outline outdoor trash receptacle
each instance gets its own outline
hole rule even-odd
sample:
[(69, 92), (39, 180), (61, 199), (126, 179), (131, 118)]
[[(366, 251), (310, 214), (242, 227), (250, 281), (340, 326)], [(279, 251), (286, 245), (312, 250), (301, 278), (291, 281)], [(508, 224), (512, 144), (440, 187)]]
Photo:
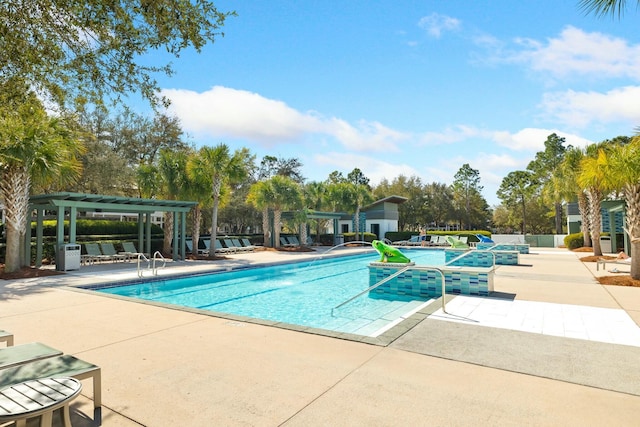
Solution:
[(600, 244), (602, 253), (612, 253), (611, 238), (610, 236), (601, 236), (600, 239)]
[(340, 234), (341, 235), (336, 235), (334, 238), (334, 245), (340, 245), (344, 243), (344, 235)]
[(81, 253), (81, 249), (80, 245), (76, 244), (64, 244), (59, 247), (58, 254), (58, 259), (56, 263), (56, 271), (80, 270)]

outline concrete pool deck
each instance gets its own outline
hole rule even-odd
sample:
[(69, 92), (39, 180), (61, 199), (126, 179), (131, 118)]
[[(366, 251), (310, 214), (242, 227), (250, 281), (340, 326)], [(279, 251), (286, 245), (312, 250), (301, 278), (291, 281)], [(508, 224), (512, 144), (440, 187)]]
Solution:
[[(636, 425), (640, 404), (640, 346), (603, 343), (602, 322), (589, 322), (589, 307), (622, 319), (628, 335), (636, 334), (629, 322), (640, 324), (640, 289), (600, 285), (593, 277), (609, 273), (597, 271), (595, 263), (582, 263), (577, 259), (590, 253), (576, 254), (563, 249), (533, 249), (530, 255), (521, 255), (519, 266), (500, 266), (496, 269), (494, 298), (483, 299), (472, 308), (457, 305), (455, 296), (446, 310), (460, 321), (444, 321), (437, 309), (387, 346), (370, 344), (127, 301), (72, 289), (68, 286), (137, 276), (133, 263), (99, 264), (60, 276), (0, 282), (0, 328), (14, 332), (16, 344), (39, 341), (102, 367), (103, 426), (198, 426), (221, 425), (259, 426), (360, 425), (364, 426), (419, 425)], [(315, 253), (263, 252), (229, 256), (225, 261), (173, 263), (161, 273), (247, 265), (318, 257)], [(544, 333), (545, 310), (551, 308), (552, 324), (559, 325), (576, 325), (575, 306), (585, 306), (587, 314), (582, 323), (587, 335), (581, 339)], [(91, 426), (93, 415), (90, 384), (85, 384), (82, 396), (71, 405), (73, 426)], [(514, 322), (513, 311), (521, 313), (520, 303), (531, 303), (521, 324), (534, 325), (532, 318), (542, 319), (542, 331), (513, 330), (495, 318), (502, 316), (506, 322)], [(497, 301), (497, 313), (482, 305)], [(568, 316), (558, 316), (558, 306), (566, 312)], [(506, 312), (503, 303), (512, 305)]]

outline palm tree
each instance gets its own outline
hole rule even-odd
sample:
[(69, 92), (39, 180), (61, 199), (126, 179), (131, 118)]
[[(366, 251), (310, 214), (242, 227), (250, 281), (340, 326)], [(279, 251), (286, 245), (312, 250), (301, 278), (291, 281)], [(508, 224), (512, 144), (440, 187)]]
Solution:
[(269, 237), (269, 212), (270, 202), (274, 199), (273, 188), (268, 181), (258, 181), (250, 187), (246, 201), (262, 211), (262, 226), (264, 242), (264, 246), (266, 247), (270, 246)]
[(300, 185), (290, 178), (277, 175), (267, 181), (268, 185), (272, 188), (272, 198), (268, 204), (274, 209), (274, 240), (276, 248), (280, 246), (281, 214), (285, 210), (300, 209), (302, 205), (302, 197)]
[(200, 170), (198, 174), (208, 173), (210, 177), (212, 205), (212, 216), (211, 239), (212, 243), (217, 237), (217, 219), (223, 187), (231, 183), (238, 182), (245, 178), (247, 174), (248, 167), (247, 163), (250, 157), (246, 150), (237, 150), (232, 156), (229, 151), (229, 147), (225, 144), (220, 144), (214, 147), (205, 146), (200, 149), (192, 164), (191, 168)]
[(579, 209), (581, 217), (581, 230), (583, 234), (584, 244), (585, 247), (592, 247), (590, 232), (588, 210), (589, 208), (588, 199), (586, 194), (582, 187), (577, 184), (577, 176), (579, 175), (581, 163), (584, 158), (585, 154), (582, 149), (575, 147), (571, 147), (566, 151), (562, 162), (559, 169), (559, 176), (558, 178), (561, 191), (565, 200), (570, 201), (577, 199)]
[[(620, 17), (623, 13), (626, 6), (626, 0), (580, 0), (579, 4), (581, 9), (588, 13), (593, 13), (599, 16), (612, 15), (616, 14)], [(640, 6), (640, 1), (638, 1), (638, 5)]]
[[(202, 222), (202, 210), (211, 206), (212, 201), (211, 194), (211, 175), (206, 171), (199, 167), (198, 157), (199, 153), (191, 153), (187, 161), (186, 188), (187, 186), (185, 195), (187, 199), (196, 201), (197, 203), (193, 210), (192, 217), (192, 228), (191, 232), (193, 248), (199, 248), (199, 244), (200, 230)], [(194, 249), (194, 253), (198, 252)]]
[(0, 90), (0, 105), (4, 110), (0, 115), (0, 194), (4, 201), (6, 212), (6, 243), (5, 272), (15, 272), (23, 265), (28, 265), (30, 260), (21, 258), (25, 251), (21, 250), (21, 245), (24, 241), (28, 219), (29, 197), (32, 183), (42, 184), (62, 179), (67, 181), (80, 175), (81, 163), (78, 157), (83, 153), (84, 145), (76, 137), (72, 128), (64, 118), (52, 118), (48, 116), (41, 102), (33, 92), (26, 90), (24, 85), (13, 86), (11, 81)]
[[(303, 193), (304, 191), (305, 204), (307, 208), (317, 211), (321, 211), (324, 209), (327, 202), (327, 186), (322, 182), (309, 182), (304, 186)], [(315, 220), (316, 230), (316, 238), (318, 242), (320, 238), (321, 228), (325, 220), (317, 219)]]
[(587, 155), (581, 162), (581, 169), (577, 179), (578, 184), (585, 190), (589, 201), (589, 223), (594, 255), (598, 256), (602, 256), (602, 250), (600, 244), (600, 236), (602, 223), (601, 210), (601, 204), (606, 194), (614, 188), (614, 184), (612, 180), (615, 174), (612, 170), (609, 158), (605, 149), (594, 144), (594, 145), (587, 147)]
[(633, 279), (640, 280), (640, 136), (636, 136), (630, 144), (619, 146), (613, 149), (610, 156), (611, 166), (617, 172), (612, 176), (614, 184), (617, 188), (622, 188), (627, 207), (626, 212), (626, 223), (625, 232), (629, 235), (631, 243), (631, 276)]
[[(187, 180), (186, 175), (187, 153), (183, 151), (177, 151), (166, 149), (160, 151), (158, 163), (158, 169), (163, 185), (163, 197), (168, 200), (177, 200), (182, 198), (181, 195), (185, 193), (188, 187), (186, 184)], [(171, 244), (173, 236), (172, 234), (174, 218), (172, 212), (166, 212), (164, 216), (163, 252), (167, 254), (171, 253)]]
[[(354, 217), (355, 239), (356, 241), (360, 240), (359, 236), (360, 226), (360, 211), (362, 207), (372, 202), (373, 201), (373, 197), (370, 190), (366, 185), (360, 184), (350, 184), (350, 190), (352, 203), (352, 207), (355, 211)], [(362, 238), (364, 241), (364, 236)]]

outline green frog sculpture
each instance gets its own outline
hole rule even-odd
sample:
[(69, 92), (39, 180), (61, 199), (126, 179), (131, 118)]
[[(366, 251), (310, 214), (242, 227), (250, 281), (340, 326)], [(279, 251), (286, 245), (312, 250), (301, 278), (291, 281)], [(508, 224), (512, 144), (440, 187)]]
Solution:
[(380, 262), (395, 263), (411, 263), (410, 259), (404, 255), (401, 251), (396, 248), (390, 246), (381, 241), (377, 240), (373, 240), (372, 243), (373, 248), (380, 254)]

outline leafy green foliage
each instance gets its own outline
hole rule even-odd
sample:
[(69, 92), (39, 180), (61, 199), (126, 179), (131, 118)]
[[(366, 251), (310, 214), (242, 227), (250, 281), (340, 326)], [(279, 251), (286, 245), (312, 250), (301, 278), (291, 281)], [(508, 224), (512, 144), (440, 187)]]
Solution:
[(36, 90), (47, 94), (61, 106), (71, 98), (98, 103), (109, 97), (117, 101), (125, 94), (138, 91), (154, 104), (158, 104), (156, 73), (172, 74), (171, 65), (147, 65), (139, 61), (145, 54), (164, 49), (170, 56), (178, 57), (183, 50), (192, 48), (199, 52), (206, 45), (222, 35), (220, 28), (233, 12), (220, 12), (211, 1), (201, 0), (188, 1), (174, 0), (74, 0), (61, 2), (56, 0), (7, 0), (0, 3), (0, 80), (5, 80), (12, 76), (21, 76), (33, 84)]
[(564, 244), (568, 249), (573, 250), (584, 246), (584, 241), (583, 234), (584, 233), (580, 232), (579, 233), (575, 233), (565, 236), (564, 240)]

